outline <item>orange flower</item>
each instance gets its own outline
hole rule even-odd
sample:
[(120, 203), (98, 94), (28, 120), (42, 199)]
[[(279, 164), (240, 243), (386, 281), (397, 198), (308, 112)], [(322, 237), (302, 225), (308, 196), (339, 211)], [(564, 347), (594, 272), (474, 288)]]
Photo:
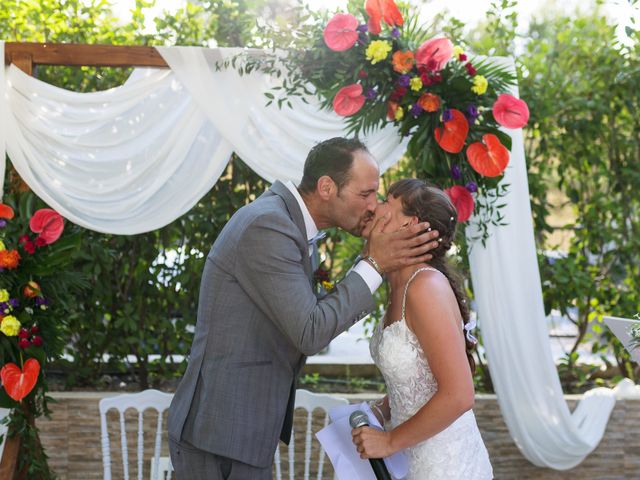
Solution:
[(4, 250), (0, 252), (0, 269), (13, 269), (17, 268), (18, 264), (19, 264), (20, 256), (17, 250)]
[(391, 27), (396, 26), (402, 26), (404, 21), (402, 15), (394, 1), (395, 0), (366, 0), (365, 9), (369, 17), (368, 23), (367, 24), (369, 33), (376, 35), (380, 34), (381, 30), (381, 20)]
[(417, 103), (424, 111), (429, 112), (435, 112), (439, 110), (440, 106), (440, 99), (437, 95), (430, 93), (424, 93), (419, 99)]
[(392, 63), (394, 71), (402, 74), (406, 74), (412, 69), (415, 62), (414, 55), (411, 51), (396, 51), (392, 57)]

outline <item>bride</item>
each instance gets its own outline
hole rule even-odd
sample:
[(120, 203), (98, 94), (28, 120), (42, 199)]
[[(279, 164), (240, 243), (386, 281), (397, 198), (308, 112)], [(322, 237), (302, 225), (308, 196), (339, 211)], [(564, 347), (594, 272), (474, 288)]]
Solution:
[(493, 478), (491, 464), (473, 414), (474, 390), (472, 375), (475, 365), (471, 354), (477, 341), (470, 335), (469, 310), (462, 284), (446, 261), (446, 252), (450, 249), (455, 235), (457, 212), (444, 191), (415, 179), (405, 179), (395, 183), (389, 188), (387, 201), (378, 206), (371, 229), (394, 231), (425, 220), (440, 233), (439, 247), (432, 251), (433, 258), (426, 264), (412, 266), (389, 273), (387, 278), (390, 288), (390, 301), (385, 317), (374, 332), (370, 345), (372, 357), (385, 378), (388, 396), (371, 406), (385, 426), (386, 432), (364, 426), (353, 430), (353, 440), (362, 458), (383, 458), (405, 449), (409, 459), (409, 479), (485, 480)]

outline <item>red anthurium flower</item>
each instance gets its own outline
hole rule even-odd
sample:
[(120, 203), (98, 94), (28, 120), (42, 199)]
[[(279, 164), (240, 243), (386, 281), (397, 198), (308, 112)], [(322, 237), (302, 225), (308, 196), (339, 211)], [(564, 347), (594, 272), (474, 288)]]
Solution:
[(453, 52), (453, 45), (449, 39), (442, 37), (428, 40), (421, 45), (416, 52), (415, 58), (418, 65), (424, 65), (431, 71), (440, 71), (446, 64), (451, 57)]
[(434, 133), (437, 142), (442, 149), (450, 153), (458, 153), (463, 149), (467, 136), (469, 128), (469, 125), (463, 113), (455, 109), (450, 109), (452, 118), (448, 121), (444, 122), (443, 128), (436, 128)]
[(522, 128), (528, 122), (529, 116), (529, 110), (526, 102), (509, 94), (501, 94), (498, 98), (493, 107), (493, 114), (496, 121), (501, 125), (507, 128), (513, 129)]
[(404, 20), (394, 0), (367, 0), (365, 4), (365, 9), (369, 17), (368, 23), (367, 24), (369, 32), (376, 35), (381, 32), (381, 20), (384, 20), (385, 23), (390, 26), (403, 26)]
[(36, 384), (40, 370), (40, 364), (35, 358), (29, 358), (24, 364), (23, 371), (15, 363), (8, 363), (4, 365), (0, 371), (0, 376), (4, 388), (8, 395), (16, 401), (20, 401), (29, 394)]
[(332, 51), (345, 51), (352, 47), (358, 41), (358, 33), (356, 29), (358, 26), (358, 21), (353, 15), (338, 13), (326, 25), (323, 35), (325, 43)]
[(474, 200), (470, 192), (463, 186), (459, 185), (456, 185), (445, 190), (455, 207), (458, 214), (458, 222), (466, 222), (470, 217), (474, 209)]
[(394, 101), (389, 101), (387, 104), (387, 119), (391, 121), (395, 120), (395, 113), (399, 106), (398, 102)]
[(0, 203), (0, 218), (10, 220), (14, 217), (14, 213), (13, 209), (9, 206), (2, 203)]
[(39, 238), (43, 240), (45, 245), (51, 244), (58, 240), (62, 233), (64, 228), (64, 224), (62, 216), (52, 209), (40, 209), (30, 218), (30, 229), (35, 233), (39, 233)]
[(467, 149), (467, 157), (470, 164), (475, 171), (484, 176), (489, 177), (495, 177), (501, 175), (509, 163), (509, 151), (505, 146), (501, 144), (498, 138), (492, 134), (485, 134), (482, 138), (484, 143), (476, 142), (470, 145)]
[(365, 97), (362, 93), (363, 89), (360, 84), (352, 84), (339, 90), (335, 96), (333, 102), (334, 111), (339, 115), (344, 116), (349, 116), (355, 114), (361, 109), (365, 102)]

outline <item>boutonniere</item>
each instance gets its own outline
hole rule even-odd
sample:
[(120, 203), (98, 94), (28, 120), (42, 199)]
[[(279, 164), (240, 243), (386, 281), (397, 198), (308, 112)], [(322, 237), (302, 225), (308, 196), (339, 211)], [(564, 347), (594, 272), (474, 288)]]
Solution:
[(316, 289), (325, 294), (332, 290), (335, 286), (334, 282), (330, 281), (330, 275), (329, 271), (321, 266), (315, 271), (313, 276), (314, 282)]

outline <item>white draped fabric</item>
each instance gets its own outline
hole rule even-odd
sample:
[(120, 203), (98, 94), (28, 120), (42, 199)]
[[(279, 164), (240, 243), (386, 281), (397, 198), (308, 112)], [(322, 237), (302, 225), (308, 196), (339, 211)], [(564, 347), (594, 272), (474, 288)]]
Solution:
[[(293, 109), (265, 106), (264, 92), (270, 87), (269, 78), (259, 73), (240, 77), (234, 70), (216, 71), (215, 62), (236, 52), (224, 49), (159, 48), (172, 71), (138, 70), (125, 85), (105, 92), (78, 94), (52, 87), (27, 76), (14, 67), (0, 70), (0, 150), (6, 141), (6, 150), (20, 175), (38, 195), (72, 221), (92, 230), (121, 234), (134, 234), (161, 227), (188, 211), (217, 181), (233, 150), (263, 178), (299, 180), (307, 151), (319, 140), (344, 134), (341, 118), (319, 109), (316, 101), (309, 105), (295, 100)], [(504, 210), (508, 226), (493, 230), (485, 248), (476, 244), (470, 256), (473, 283), (492, 377), (505, 420), (521, 452), (534, 464), (564, 470), (579, 464), (599, 443), (616, 398), (610, 390), (598, 389), (588, 393), (572, 414), (567, 407), (553, 363), (543, 307), (540, 278), (537, 265), (521, 130), (513, 133), (512, 158), (504, 180), (511, 185)], [(399, 159), (406, 147), (391, 126), (365, 139), (384, 170)], [(0, 59), (5, 56), (0, 42)]]
[[(137, 234), (162, 227), (189, 211), (218, 180), (234, 150), (255, 171), (267, 180), (300, 180), (306, 154), (316, 142), (344, 134), (343, 121), (335, 113), (319, 110), (317, 101), (309, 105), (297, 100), (292, 108), (266, 107), (264, 92), (269, 90), (269, 77), (262, 75), (241, 76), (232, 70), (216, 71), (216, 61), (238, 53), (240, 49), (162, 48), (161, 53), (173, 70), (139, 69), (123, 86), (102, 92), (79, 94), (54, 87), (29, 76), (13, 65), (2, 71), (6, 78), (1, 85), (7, 87), (0, 99), (0, 148), (6, 140), (6, 150), (16, 170), (37, 195), (71, 221), (91, 230), (119, 234)], [(391, 126), (363, 138), (384, 169), (398, 161), (406, 145)], [(5, 172), (3, 155), (0, 173)]]

